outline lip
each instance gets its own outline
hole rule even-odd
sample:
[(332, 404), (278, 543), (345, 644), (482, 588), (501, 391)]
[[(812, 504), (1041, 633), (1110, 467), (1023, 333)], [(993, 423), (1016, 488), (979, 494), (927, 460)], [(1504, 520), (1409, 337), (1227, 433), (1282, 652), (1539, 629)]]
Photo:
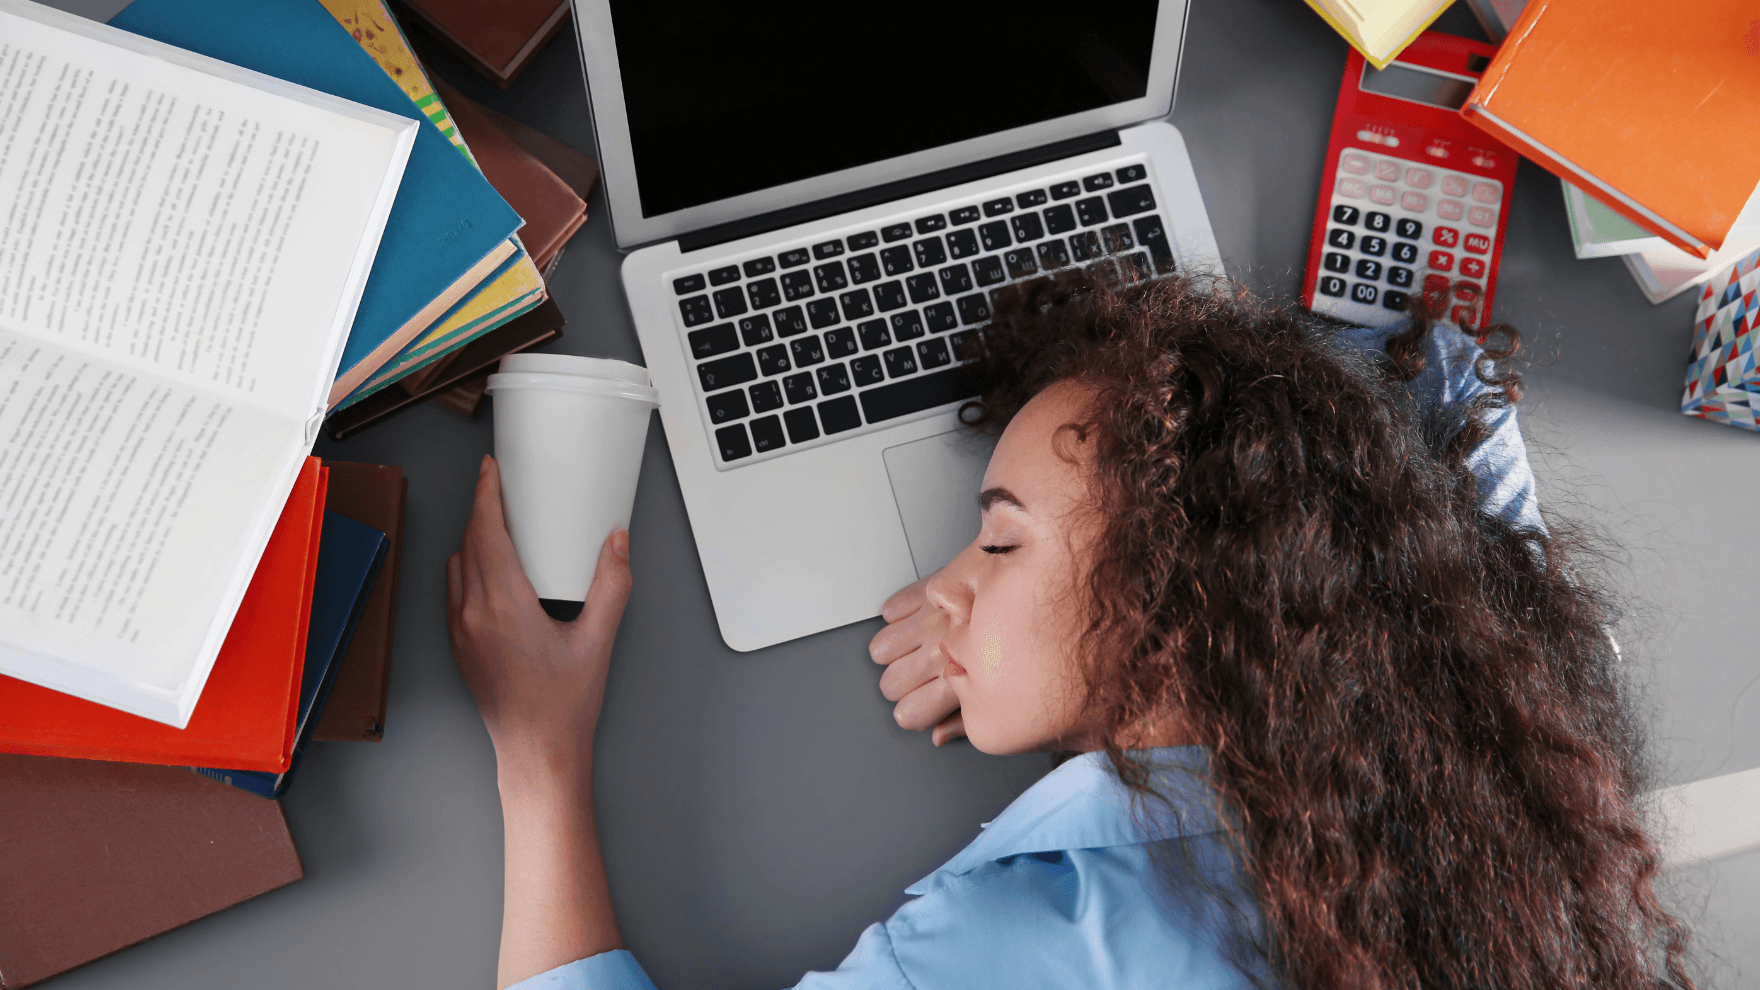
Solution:
[(941, 674), (942, 678), (947, 678), (955, 676), (963, 676), (967, 674), (966, 669), (950, 656), (945, 664)]

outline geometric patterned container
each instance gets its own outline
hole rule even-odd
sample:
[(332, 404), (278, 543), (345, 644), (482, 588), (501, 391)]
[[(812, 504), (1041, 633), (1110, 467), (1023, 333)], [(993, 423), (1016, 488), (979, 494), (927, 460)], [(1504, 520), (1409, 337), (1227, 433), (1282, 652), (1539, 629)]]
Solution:
[(1760, 406), (1760, 376), (1753, 347), (1760, 337), (1760, 249), (1741, 258), (1728, 269), (1714, 274), (1703, 288), (1695, 320), (1692, 359), (1687, 372), (1681, 410), (1684, 414), (1760, 432), (1755, 410)]

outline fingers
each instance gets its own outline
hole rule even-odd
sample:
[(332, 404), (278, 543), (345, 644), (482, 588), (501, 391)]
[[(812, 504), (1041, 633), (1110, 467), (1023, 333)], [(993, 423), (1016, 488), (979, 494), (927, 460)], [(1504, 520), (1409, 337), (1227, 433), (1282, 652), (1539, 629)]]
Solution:
[(895, 707), (894, 718), (901, 727), (913, 731), (923, 731), (935, 726), (959, 708), (958, 700), (951, 688), (943, 679), (938, 677), (906, 695)]
[(534, 608), (538, 607), (536, 593), (524, 573), (505, 523), (498, 463), (486, 454), (481, 464), (474, 497), (473, 509), (461, 548), (461, 563), (467, 599), (480, 596), (492, 601), (522, 600)]
[(898, 701), (921, 686), (939, 677), (948, 657), (939, 649), (939, 636), (924, 643), (917, 649), (890, 663), (881, 675), (880, 686), (883, 696), (892, 701)]
[(464, 591), (462, 569), (462, 558), (460, 553), (455, 552), (446, 561), (446, 586), (449, 615), (456, 615), (462, 607)]
[(926, 601), (925, 587), (928, 579), (924, 578), (905, 587), (894, 593), (883, 606), (882, 615), (888, 623), (895, 623), (920, 609)]
[(942, 720), (935, 728), (932, 733), (932, 742), (938, 747), (949, 741), (965, 736), (965, 731), (962, 712), (958, 711)]
[(584, 638), (608, 648), (615, 636), (630, 593), (633, 581), (628, 559), (629, 531), (620, 529), (613, 532), (602, 545), (594, 574), (581, 615), (573, 622), (576, 638)]

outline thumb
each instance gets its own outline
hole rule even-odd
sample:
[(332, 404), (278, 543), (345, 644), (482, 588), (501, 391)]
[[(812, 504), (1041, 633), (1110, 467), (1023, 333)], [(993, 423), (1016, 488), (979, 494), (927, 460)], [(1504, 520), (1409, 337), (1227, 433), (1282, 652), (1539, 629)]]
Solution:
[(581, 615), (575, 621), (576, 635), (603, 644), (607, 649), (614, 638), (630, 593), (633, 580), (628, 559), (629, 536), (628, 530), (614, 530), (602, 545), (594, 574)]

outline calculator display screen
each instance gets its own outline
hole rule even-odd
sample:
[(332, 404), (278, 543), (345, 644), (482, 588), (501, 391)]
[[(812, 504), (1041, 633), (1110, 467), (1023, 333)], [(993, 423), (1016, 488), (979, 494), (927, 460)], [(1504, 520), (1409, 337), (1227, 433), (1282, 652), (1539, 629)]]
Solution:
[(1360, 88), (1365, 91), (1408, 100), (1455, 111), (1462, 107), (1476, 84), (1476, 80), (1395, 62), (1378, 71), (1366, 63)]
[(642, 214), (649, 217), (1146, 96), (1159, 3), (1155, 0), (1120, 0), (1104, 4), (1025, 2), (1004, 5), (943, 0), (854, 5), (725, 2), (721, 0), (609, 0)]

